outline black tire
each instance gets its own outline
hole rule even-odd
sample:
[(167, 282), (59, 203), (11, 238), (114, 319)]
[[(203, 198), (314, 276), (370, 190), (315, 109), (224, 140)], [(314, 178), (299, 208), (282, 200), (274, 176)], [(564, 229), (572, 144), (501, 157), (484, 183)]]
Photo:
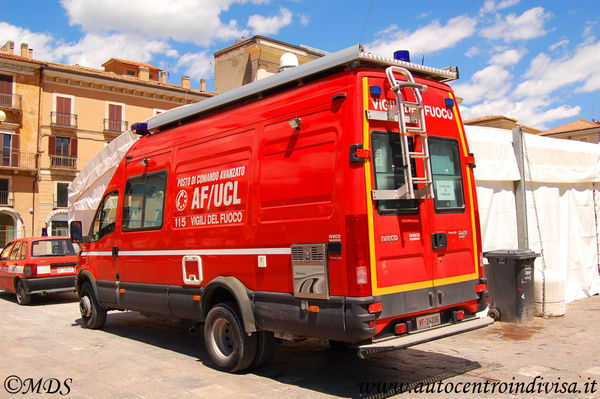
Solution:
[(31, 296), (27, 291), (24, 286), (23, 282), (19, 279), (16, 283), (15, 288), (17, 303), (20, 305), (26, 305), (30, 304), (31, 300)]
[(492, 318), (492, 319), (496, 321), (497, 320), (500, 318), (500, 312), (495, 308), (490, 308), (488, 312), (488, 316)]
[(80, 308), (80, 312), (83, 320), (86, 327), (92, 329), (100, 329), (104, 327), (106, 321), (107, 311), (101, 307), (96, 299), (92, 288), (89, 282), (85, 282), (79, 290)]
[(260, 331), (256, 333), (257, 335), (257, 347), (256, 354), (252, 363), (251, 368), (259, 368), (271, 361), (275, 353), (276, 349), (276, 340), (274, 336), (273, 332), (265, 331)]
[(230, 302), (216, 304), (208, 313), (205, 323), (204, 332), (205, 345), (211, 359), (217, 369), (228, 372), (240, 372), (249, 368), (252, 364), (256, 354), (257, 346), (257, 334), (248, 335), (244, 330), (241, 320), (235, 305)]

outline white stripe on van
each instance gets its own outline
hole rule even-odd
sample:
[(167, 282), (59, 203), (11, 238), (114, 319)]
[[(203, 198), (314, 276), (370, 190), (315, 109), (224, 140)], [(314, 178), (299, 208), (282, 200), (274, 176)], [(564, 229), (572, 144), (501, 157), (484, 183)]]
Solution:
[[(118, 252), (118, 256), (175, 256), (198, 255), (291, 255), (291, 248), (243, 248), (239, 249), (209, 249), (187, 250), (158, 250), (132, 251), (124, 250)], [(94, 251), (90, 252), (82, 252), (81, 256), (112, 256), (112, 252), (108, 251)]]

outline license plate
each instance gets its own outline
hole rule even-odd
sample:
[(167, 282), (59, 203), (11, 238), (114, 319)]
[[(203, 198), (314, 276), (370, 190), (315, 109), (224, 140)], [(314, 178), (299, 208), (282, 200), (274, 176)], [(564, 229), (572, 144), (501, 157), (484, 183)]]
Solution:
[(58, 273), (73, 273), (75, 269), (73, 268), (75, 267), (58, 267), (57, 270)]
[(435, 314), (424, 315), (426, 316), (421, 316), (416, 318), (417, 330), (420, 330), (430, 328), (441, 324), (441, 318), (439, 313), (433, 313)]

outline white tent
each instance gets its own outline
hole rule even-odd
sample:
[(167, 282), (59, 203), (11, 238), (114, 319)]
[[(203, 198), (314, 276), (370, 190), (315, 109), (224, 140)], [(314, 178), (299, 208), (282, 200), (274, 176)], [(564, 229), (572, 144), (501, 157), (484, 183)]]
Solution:
[[(527, 215), (530, 249), (542, 255), (535, 262), (536, 278), (562, 282), (562, 296), (566, 302), (600, 293), (598, 230), (598, 198), (597, 187), (600, 182), (600, 145), (524, 134)], [(473, 126), (465, 126), (471, 151), (475, 154), (476, 165), (475, 174), (482, 230), (483, 251), (518, 248), (514, 183), (520, 176), (512, 145), (512, 134), (510, 130)]]

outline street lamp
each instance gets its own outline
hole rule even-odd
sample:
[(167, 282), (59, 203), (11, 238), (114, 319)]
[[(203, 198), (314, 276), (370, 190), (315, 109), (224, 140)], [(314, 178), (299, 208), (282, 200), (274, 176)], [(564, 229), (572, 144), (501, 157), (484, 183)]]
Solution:
[(5, 121), (6, 119), (6, 115), (4, 111), (0, 110), (0, 123)]

